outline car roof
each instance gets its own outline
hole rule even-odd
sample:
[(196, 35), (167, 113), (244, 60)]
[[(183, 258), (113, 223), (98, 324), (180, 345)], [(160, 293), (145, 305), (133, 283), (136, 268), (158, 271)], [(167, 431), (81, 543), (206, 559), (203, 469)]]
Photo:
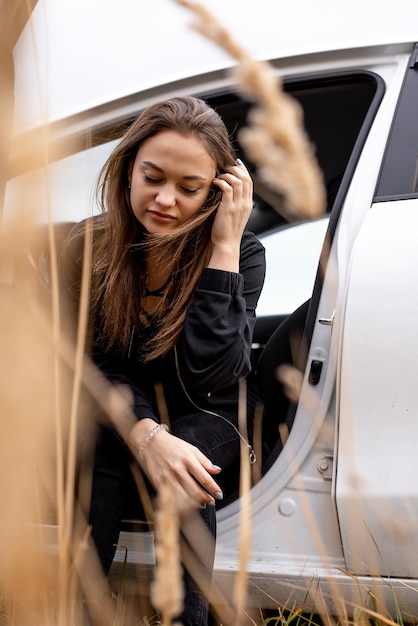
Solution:
[[(58, 120), (156, 86), (232, 66), (234, 62), (227, 53), (192, 29), (193, 13), (173, 0), (154, 0), (149, 3), (133, 0), (69, 1), (39, 0), (30, 20), (15, 47), (16, 81), (15, 90), (15, 133), (44, 122)], [(274, 59), (369, 46), (384, 46), (391, 43), (412, 42), (418, 40), (418, 3), (414, 0), (399, 0), (395, 3), (383, 3), (379, 0), (353, 0), (343, 3), (332, 0), (302, 0), (284, 5), (276, 0), (258, 0), (254, 2), (238, 0), (204, 0), (202, 4), (225, 26), (237, 42), (256, 59)]]

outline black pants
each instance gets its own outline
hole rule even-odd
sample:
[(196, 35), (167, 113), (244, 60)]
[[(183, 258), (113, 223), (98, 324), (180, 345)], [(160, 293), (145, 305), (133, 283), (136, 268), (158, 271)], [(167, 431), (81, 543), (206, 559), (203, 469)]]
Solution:
[[(90, 520), (92, 527), (92, 535), (104, 570), (107, 575), (112, 563), (119, 534), (122, 520), (128, 508), (134, 515), (133, 506), (138, 497), (130, 466), (132, 458), (127, 448), (112, 430), (103, 428), (100, 433), (96, 450), (93, 475)], [(212, 462), (227, 471), (229, 484), (233, 474), (239, 475), (239, 436), (231, 425), (218, 417), (199, 413), (176, 418), (171, 425), (171, 432), (199, 448)], [(185, 626), (206, 626), (208, 622), (208, 600), (200, 591), (185, 567), (184, 572), (185, 600), (183, 613), (178, 620)], [(214, 551), (214, 542), (202, 542), (205, 554), (196, 555), (203, 567), (211, 573), (213, 565)], [(216, 512), (214, 506), (207, 506), (200, 513), (212, 536), (216, 538)], [(214, 478), (224, 490), (228, 488), (222, 481), (222, 472)]]

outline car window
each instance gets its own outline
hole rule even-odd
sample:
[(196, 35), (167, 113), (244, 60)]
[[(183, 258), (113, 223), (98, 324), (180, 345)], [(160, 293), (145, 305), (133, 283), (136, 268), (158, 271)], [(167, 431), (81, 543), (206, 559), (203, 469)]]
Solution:
[[(378, 77), (370, 72), (359, 71), (324, 75), (306, 79), (293, 79), (285, 81), (284, 88), (299, 104), (303, 113), (304, 127), (322, 171), (327, 203), (326, 212), (331, 212), (355, 146), (380, 87)], [(209, 102), (217, 109), (224, 121), (236, 146), (239, 155), (249, 168), (254, 178), (254, 209), (249, 222), (250, 229), (258, 235), (278, 226), (288, 223), (284, 209), (284, 198), (261, 179), (258, 175), (256, 169), (240, 143), (239, 131), (247, 122), (248, 116), (253, 106), (252, 102), (235, 94), (228, 93), (208, 97)]]
[(266, 277), (264, 287), (257, 306), (257, 316), (289, 315), (311, 296), (318, 266), (319, 259), (329, 220), (327, 215), (317, 220), (300, 222), (280, 228), (260, 237), (266, 251)]
[(67, 222), (78, 222), (90, 215), (97, 214), (98, 209), (94, 196), (94, 185), (101, 168), (116, 143), (113, 141), (87, 149), (51, 163), (48, 167), (40, 167), (15, 178), (8, 183), (6, 190), (4, 213), (5, 220), (9, 218), (16, 207), (25, 207), (36, 224), (46, 224), (50, 218), (54, 223)]

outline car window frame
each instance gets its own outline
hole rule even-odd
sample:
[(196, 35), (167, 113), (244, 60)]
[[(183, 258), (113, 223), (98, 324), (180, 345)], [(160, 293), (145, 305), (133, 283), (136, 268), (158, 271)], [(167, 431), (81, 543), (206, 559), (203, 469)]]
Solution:
[(418, 89), (418, 42), (414, 48), (404, 80), (393, 119), (377, 184), (374, 198), (375, 202), (418, 198), (418, 121), (417, 117)]

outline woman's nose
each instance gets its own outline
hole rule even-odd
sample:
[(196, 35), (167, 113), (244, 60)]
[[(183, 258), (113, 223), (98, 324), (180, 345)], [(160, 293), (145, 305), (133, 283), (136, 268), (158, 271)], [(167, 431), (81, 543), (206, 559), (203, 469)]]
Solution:
[(159, 188), (156, 198), (157, 203), (163, 206), (173, 206), (176, 202), (176, 197), (175, 188), (171, 185), (167, 184)]

